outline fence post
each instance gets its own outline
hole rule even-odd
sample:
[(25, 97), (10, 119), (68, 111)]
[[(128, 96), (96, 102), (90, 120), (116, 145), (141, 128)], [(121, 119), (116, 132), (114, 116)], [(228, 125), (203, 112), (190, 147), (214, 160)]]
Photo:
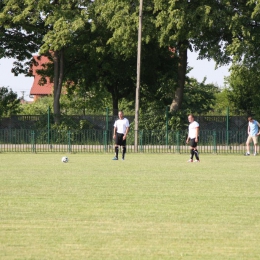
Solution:
[(108, 106), (106, 109), (106, 131), (108, 131), (108, 120), (109, 116), (108, 118), (109, 112)]
[(30, 143), (32, 143), (31, 150), (34, 154), (36, 150), (35, 149), (35, 133), (33, 130), (31, 133), (31, 138), (32, 142)]
[(68, 131), (68, 152), (71, 152), (71, 133), (72, 132)]
[(106, 111), (106, 124), (104, 136), (104, 150), (107, 151), (108, 141), (108, 120), (109, 116), (108, 118), (109, 110), (107, 106)]
[(105, 130), (103, 134), (104, 144), (103, 143), (104, 149), (103, 149), (106, 153), (107, 151), (107, 130)]
[(216, 139), (216, 130), (213, 130), (213, 152), (216, 153), (217, 153)]
[(226, 123), (226, 144), (228, 147), (229, 143), (229, 107), (227, 107)]
[(168, 146), (168, 108), (166, 105), (166, 146)]
[(47, 136), (48, 140), (48, 144), (50, 144), (50, 105), (48, 108), (47, 122), (48, 134)]
[(180, 152), (180, 133), (178, 130), (176, 133), (176, 150), (179, 154)]
[(139, 135), (139, 139), (140, 151), (143, 152), (143, 141), (142, 143), (143, 139), (143, 130), (141, 130)]
[[(17, 136), (16, 129), (14, 129), (14, 135), (15, 139), (14, 143), (17, 144), (17, 139), (16, 141)], [(15, 147), (16, 147), (16, 146), (15, 145)]]

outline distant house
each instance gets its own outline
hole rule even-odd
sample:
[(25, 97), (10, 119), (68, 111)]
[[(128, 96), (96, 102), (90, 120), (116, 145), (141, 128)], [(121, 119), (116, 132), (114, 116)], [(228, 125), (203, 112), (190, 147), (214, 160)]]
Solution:
[(38, 64), (32, 66), (32, 73), (34, 77), (34, 81), (30, 91), (30, 96), (33, 97), (34, 100), (36, 100), (41, 97), (48, 96), (53, 94), (53, 85), (54, 85), (50, 80), (50, 78), (46, 77), (45, 76), (47, 83), (43, 85), (40, 85), (39, 82), (40, 78), (41, 80), (41, 74), (40, 76), (37, 72), (37, 70), (45, 69), (43, 65), (50, 62), (50, 60), (45, 56), (40, 56), (36, 55), (34, 56), (33, 56), (35, 60)]

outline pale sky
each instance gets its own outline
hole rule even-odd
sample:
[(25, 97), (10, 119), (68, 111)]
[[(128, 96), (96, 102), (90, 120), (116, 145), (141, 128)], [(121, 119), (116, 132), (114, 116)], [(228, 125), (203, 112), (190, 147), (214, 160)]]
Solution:
[(26, 77), (22, 74), (16, 77), (12, 72), (11, 74), (11, 70), (13, 66), (14, 59), (0, 59), (0, 87), (8, 87), (17, 93), (18, 97), (22, 97), (24, 93), (24, 99), (27, 100), (31, 100), (29, 96), (31, 87), (33, 83), (34, 77)]
[(229, 66), (223, 66), (217, 69), (215, 69), (215, 62), (212, 60), (208, 61), (207, 59), (201, 60), (197, 60), (197, 53), (193, 52), (188, 52), (188, 66), (193, 68), (193, 69), (188, 75), (189, 77), (193, 77), (197, 79), (200, 82), (202, 82), (205, 76), (207, 78), (206, 83), (208, 84), (212, 83), (217, 85), (220, 87), (224, 87), (224, 77), (228, 76), (230, 75), (229, 70)]
[[(188, 65), (194, 69), (188, 74), (188, 76), (196, 78), (200, 83), (205, 76), (207, 78), (206, 83), (211, 83), (216, 84), (220, 87), (224, 87), (224, 77), (229, 75), (228, 66), (222, 67), (215, 70), (215, 65), (214, 61), (202, 60), (197, 60), (197, 54), (189, 52), (188, 55)], [(14, 59), (0, 59), (0, 87), (10, 87), (13, 91), (17, 93), (18, 97), (24, 96), (25, 100), (31, 100), (29, 96), (30, 90), (32, 86), (34, 77), (26, 77), (22, 75), (15, 77), (11, 72), (13, 65)]]

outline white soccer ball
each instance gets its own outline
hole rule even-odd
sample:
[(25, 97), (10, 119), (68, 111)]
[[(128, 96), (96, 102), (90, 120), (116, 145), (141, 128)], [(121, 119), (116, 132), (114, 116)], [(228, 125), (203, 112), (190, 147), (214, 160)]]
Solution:
[(67, 163), (68, 162), (68, 158), (69, 157), (66, 156), (62, 157), (61, 161), (64, 163)]

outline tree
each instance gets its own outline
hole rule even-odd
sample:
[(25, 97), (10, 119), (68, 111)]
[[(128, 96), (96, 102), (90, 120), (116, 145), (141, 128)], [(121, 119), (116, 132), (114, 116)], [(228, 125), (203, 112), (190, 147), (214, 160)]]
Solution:
[(232, 2), (232, 20), (230, 20), (230, 29), (232, 32), (233, 37), (226, 49), (227, 52), (233, 59), (230, 76), (227, 81), (229, 85), (228, 94), (229, 101), (235, 106), (240, 113), (245, 113), (249, 115), (260, 114), (258, 103), (259, 97), (259, 86), (258, 82), (260, 66), (259, 60), (260, 54), (260, 48), (259, 44), (260, 40), (260, 16), (259, 12), (260, 8), (258, 1), (247, 0), (249, 1), (236, 1)]
[[(208, 113), (213, 110), (216, 104), (216, 94), (220, 91), (218, 87), (213, 84), (205, 84), (206, 78), (201, 82), (199, 82), (193, 78), (186, 78), (183, 98), (182, 109), (177, 111), (172, 111), (168, 114), (169, 122), (169, 127), (173, 129), (183, 129), (183, 126), (186, 125), (187, 118), (187, 114), (191, 113), (200, 114), (204, 114)], [(143, 129), (165, 129), (165, 116), (166, 106), (169, 110), (169, 106), (164, 105), (165, 103), (158, 99), (154, 99), (146, 103), (148, 107), (142, 107), (140, 116), (141, 120), (141, 124), (140, 124)], [(164, 94), (162, 88), (160, 92), (162, 96), (167, 96), (168, 91), (166, 88)]]
[(206, 78), (201, 82), (199, 82), (193, 78), (187, 78), (184, 89), (183, 98), (182, 109), (175, 111), (171, 111), (171, 115), (169, 125), (173, 129), (182, 129), (187, 127), (187, 115), (191, 113), (197, 115), (206, 114), (213, 110), (216, 103), (216, 94), (219, 93), (219, 88), (213, 84), (205, 84)]
[(235, 65), (238, 64), (244, 63), (248, 66), (252, 66), (259, 63), (260, 47), (259, 48), (260, 34), (260, 16), (259, 12), (260, 6), (258, 1), (246, 0), (248, 1), (238, 0), (236, 1), (226, 2), (226, 10), (229, 12), (227, 18), (227, 25), (229, 25), (229, 29), (233, 36), (227, 40), (223, 50), (227, 55), (232, 56), (233, 61)]
[(0, 1), (0, 39), (1, 37), (0, 46), (0, 58), (6, 57), (9, 58), (16, 58), (15, 66), (11, 71), (16, 75), (23, 73), (29, 75), (30, 64), (32, 59), (32, 54), (38, 51), (41, 44), (44, 31), (44, 22), (39, 12), (36, 12), (35, 8), (25, 10), (26, 5), (25, 1), (19, 0), (15, 1), (15, 3), (12, 1)]
[(64, 69), (66, 65), (65, 60), (66, 52), (70, 53), (73, 48), (73, 44), (80, 33), (84, 33), (85, 25), (89, 23), (87, 9), (91, 1), (86, 1), (82, 6), (82, 1), (75, 1), (73, 0), (64, 2), (58, 0), (51, 2), (43, 0), (37, 5), (41, 8), (37, 9), (46, 17), (45, 22), (45, 27), (49, 29), (44, 36), (43, 40), (44, 42), (40, 50), (40, 54), (50, 54), (53, 60), (54, 74), (54, 89), (53, 93), (54, 97), (53, 106), (55, 122), (59, 125), (60, 107), (60, 99), (62, 88), (64, 81)]
[[(1, 46), (1, 55), (12, 55), (12, 50), (15, 50), (13, 55), (22, 59), (29, 56), (30, 52), (39, 46), (41, 54), (49, 55), (53, 63), (49, 68), (53, 69), (52, 73), (54, 85), (54, 100), (53, 105), (56, 123), (59, 123), (59, 116), (61, 112), (60, 99), (62, 89), (66, 83), (69, 96), (76, 90), (80, 93), (91, 93), (104, 90), (112, 95), (113, 109), (117, 111), (119, 100), (124, 97), (132, 100), (135, 91), (138, 14), (138, 0), (124, 1), (103, 0), (87, 1), (74, 0), (62, 1), (58, 0), (52, 1), (42, 0), (36, 1), (22, 0), (15, 1), (7, 0), (1, 1), (0, 26), (0, 32), (4, 42)], [(187, 78), (187, 49), (198, 51), (200, 58), (214, 59), (218, 65), (229, 63), (232, 57), (236, 63), (242, 60), (247, 65), (258, 65), (259, 49), (259, 4), (251, 0), (224, 1), (208, 0), (195, 1), (159, 0), (150, 0), (144, 2), (142, 48), (141, 93), (146, 101), (152, 98), (158, 99), (171, 105), (171, 110), (176, 111), (182, 109)], [(14, 71), (17, 75), (25, 70), (18, 64)], [(14, 41), (23, 43), (21, 48), (14, 45)], [(159, 95), (163, 88), (164, 97)], [(24, 50), (29, 45), (29, 52)], [(165, 88), (169, 92), (165, 96)], [(174, 53), (169, 52), (169, 47)]]
[(20, 100), (21, 99), (17, 98), (17, 94), (10, 89), (10, 90), (6, 87), (0, 87), (0, 117), (14, 115), (18, 113), (20, 108)]
[(228, 80), (229, 86), (228, 98), (231, 103), (239, 110), (243, 113), (249, 115), (260, 115), (259, 101), (260, 97), (260, 76), (259, 78), (260, 72), (260, 68), (255, 65), (248, 67), (244, 65), (237, 65), (239, 64), (231, 66), (231, 73), (227, 80)]
[(216, 85), (212, 84), (205, 84), (206, 78), (201, 82), (199, 82), (195, 79), (193, 78), (189, 78), (186, 83), (185, 85), (184, 98), (183, 105), (183, 109), (187, 111), (189, 110), (189, 113), (204, 114), (209, 113), (207, 112), (212, 111), (216, 103), (216, 94), (220, 91), (218, 87)]
[[(183, 96), (187, 70), (187, 49), (199, 51), (201, 58), (213, 58), (217, 60), (218, 64), (229, 62), (229, 58), (223, 50), (223, 44), (232, 38), (232, 34), (228, 28), (227, 20), (226, 18), (229, 13), (229, 5), (227, 1), (204, 0), (200, 1), (182, 1), (172, 0), (168, 1), (162, 0), (144, 1), (143, 16), (142, 50), (149, 42), (157, 42), (157, 48), (174, 48), (175, 50), (178, 63), (176, 83), (173, 82), (171, 93), (172, 93), (171, 110), (175, 111), (182, 108)], [(99, 5), (99, 10), (112, 32), (111, 38), (108, 41), (112, 48), (126, 55), (130, 55), (137, 51), (137, 33), (138, 11), (138, 1), (116, 1), (108, 0), (106, 1), (98, 0), (94, 3)], [(143, 74), (141, 74), (141, 84), (143, 88)], [(171, 70), (174, 74), (175, 67)], [(142, 69), (146, 67), (142, 63)]]
[[(83, 4), (82, 1), (66, 1), (66, 2), (57, 0), (53, 1), (41, 0), (36, 2), (28, 0), (22, 1), (16, 1), (15, 4), (11, 0), (7, 0), (4, 5), (1, 0), (1, 12), (0, 17), (1, 25), (1, 32), (6, 38), (6, 43), (1, 50), (2, 53), (6, 45), (9, 47), (10, 52), (4, 51), (3, 56), (9, 55), (22, 60), (30, 55), (32, 57), (31, 51), (35, 51), (35, 47), (40, 48), (40, 54), (48, 55), (52, 59), (54, 70), (53, 74), (54, 88), (54, 100), (53, 105), (55, 117), (55, 122), (59, 124), (60, 106), (60, 97), (63, 81), (64, 83), (64, 67), (66, 66), (64, 63), (66, 50), (73, 48), (73, 42), (85, 27), (85, 24), (89, 23), (87, 7), (93, 1), (87, 1)], [(21, 48), (16, 48), (20, 44), (12, 45), (12, 29), (16, 29), (17, 33), (16, 42), (22, 42)], [(26, 72), (20, 63), (17, 63), (17, 67), (13, 70), (15, 74)], [(28, 45), (29, 38), (32, 43), (33, 48), (24, 51)], [(16, 49), (21, 50), (17, 55), (11, 51)], [(27, 41), (21, 41), (24, 37)], [(2, 28), (4, 23), (6, 27)], [(11, 33), (11, 37), (8, 37)], [(34, 33), (36, 30), (37, 34)]]
[(43, 97), (34, 101), (34, 102), (30, 104), (26, 103), (21, 105), (20, 114), (23, 115), (25, 114), (30, 115), (38, 115), (47, 114), (49, 106), (50, 108), (53, 101), (51, 97)]
[[(97, 49), (99, 50), (98, 57), (102, 57), (97, 65), (98, 70), (97, 81), (101, 83), (111, 93), (113, 101), (113, 109), (115, 114), (117, 114), (119, 100), (124, 98), (129, 101), (134, 100), (136, 85), (136, 71), (137, 49), (138, 6), (136, 1), (127, 2), (123, 1), (118, 1), (120, 2), (96, 0), (93, 6), (94, 10), (93, 14), (92, 25), (95, 30), (98, 34)], [(147, 39), (142, 43), (142, 84), (141, 95), (145, 95), (147, 99), (154, 98), (158, 88), (162, 87), (162, 83), (164, 80), (164, 86), (168, 86), (168, 82), (176, 80), (177, 74), (173, 72), (177, 64), (176, 55), (171, 51), (169, 51), (169, 47), (160, 47), (155, 36), (156, 32), (154, 29), (153, 33), (146, 35)], [(157, 97), (161, 99), (158, 94), (157, 92)]]
[(165, 1), (155, 0), (156, 20), (156, 26), (160, 28), (159, 39), (161, 45), (165, 45), (176, 46), (177, 52), (179, 53), (178, 86), (175, 90), (175, 94), (171, 104), (171, 110), (175, 111), (182, 108), (182, 104), (185, 82), (185, 78), (187, 67), (187, 49), (198, 51), (200, 59), (201, 58), (215, 59), (218, 64), (224, 64), (230, 61), (229, 57), (223, 49), (227, 41), (232, 38), (232, 33), (228, 30), (229, 10), (227, 7), (228, 3), (227, 1), (202, 1), (175, 1), (177, 0)]
[(238, 110), (234, 105), (234, 103), (230, 101), (229, 97), (230, 93), (230, 90), (227, 88), (222, 88), (224, 89), (219, 89), (219, 91), (215, 94), (216, 100), (215, 104), (212, 109), (212, 110), (207, 113), (209, 115), (227, 115), (227, 107), (229, 110), (229, 115), (238, 115)]

